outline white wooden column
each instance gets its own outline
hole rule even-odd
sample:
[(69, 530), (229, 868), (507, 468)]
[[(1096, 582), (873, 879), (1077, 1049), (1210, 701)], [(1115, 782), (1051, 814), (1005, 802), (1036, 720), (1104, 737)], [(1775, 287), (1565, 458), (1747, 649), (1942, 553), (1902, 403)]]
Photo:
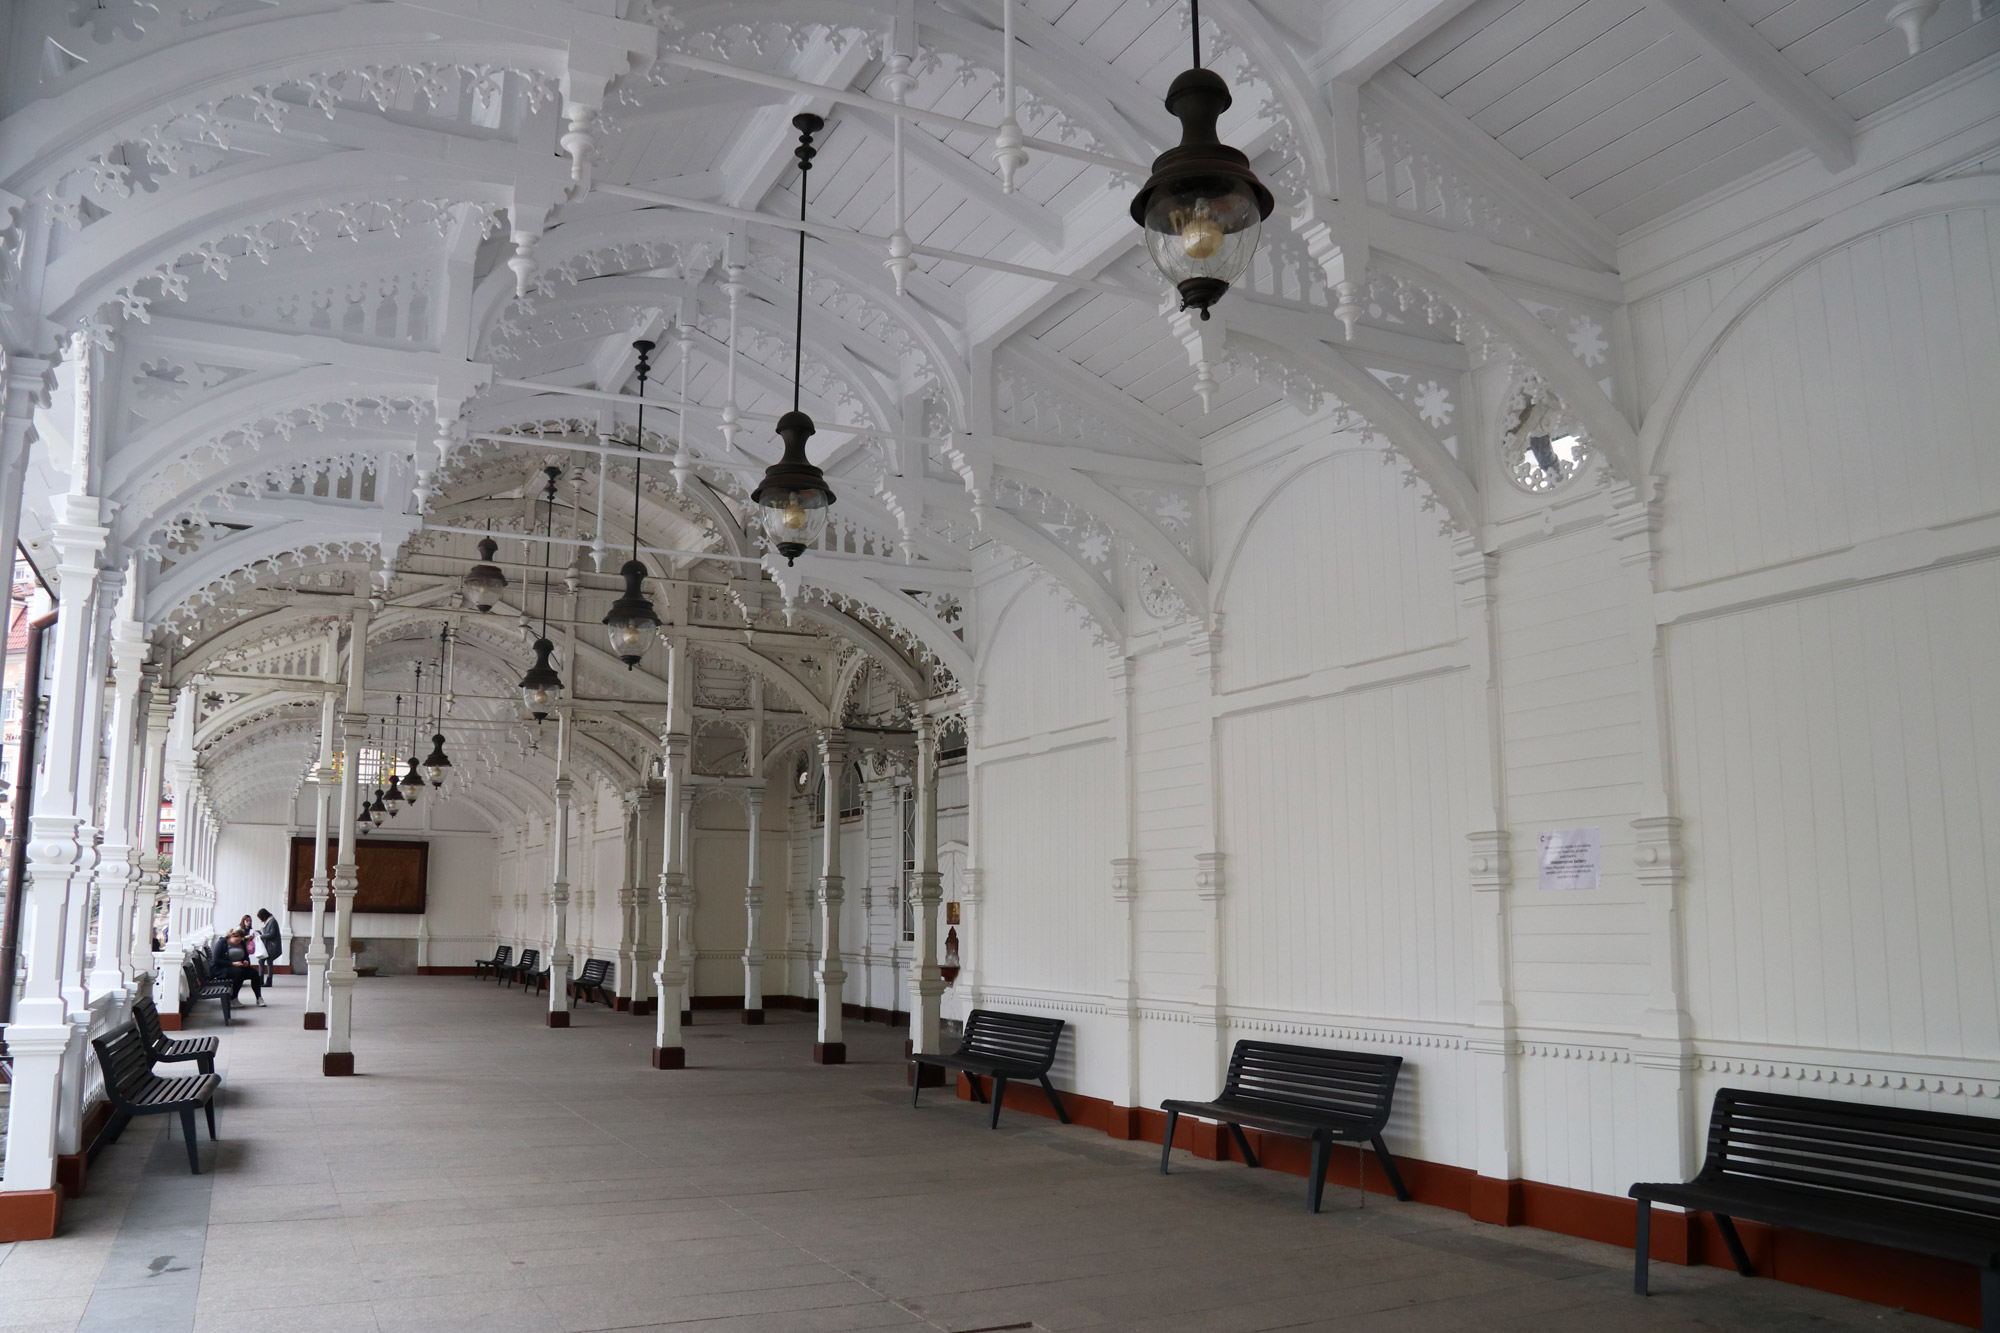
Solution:
[(121, 1006), (132, 982), (130, 908), (135, 870), (135, 792), (143, 735), (138, 716), (143, 665), (148, 645), (132, 615), (136, 590), (129, 576), (118, 600), (111, 645), (114, 684), (108, 729), (109, 759), (104, 802), (105, 823), (96, 872), (98, 952), (87, 987), (92, 997), (113, 993), (121, 995)]
[[(90, 639), (85, 656), (82, 712), (75, 758), (75, 789), (78, 853), (65, 916), (64, 993), (70, 1005), (72, 1022), (87, 1030), (92, 992), (87, 985), (92, 917), (91, 900), (100, 861), (100, 828), (95, 824), (106, 729), (106, 678), (110, 670), (112, 625), (116, 603), (126, 584), (123, 572), (108, 569), (99, 572), (96, 595), (90, 610)], [(86, 1045), (82, 1040), (73, 1043), (64, 1063), (65, 1092), (59, 1141), (63, 1153), (79, 1152)]]
[(619, 932), (614, 1009), (620, 1012), (631, 1012), (637, 994), (639, 948), (638, 943), (644, 918), (639, 882), (641, 873), (640, 842), (642, 791), (636, 787), (621, 792), (624, 819), (622, 826), (623, 854), (618, 892)]
[[(744, 976), (744, 1005), (741, 1020), (747, 1024), (762, 1024), (765, 1020), (763, 1004), (763, 972), (766, 956), (761, 944), (761, 921), (764, 899), (761, 871), (761, 823), (764, 793), (760, 788), (744, 792), (748, 829), (746, 886), (745, 890), (746, 944), (743, 956)], [(760, 771), (761, 765), (753, 765), (753, 772)]]
[(1613, 514), (1606, 528), (1618, 542), (1638, 686), (1641, 817), (1633, 821), (1635, 870), (1648, 912), (1650, 991), (1632, 1050), (1639, 1091), (1636, 1142), (1642, 1145), (1635, 1162), (1643, 1180), (1691, 1179), (1699, 1165), (1691, 1019), (1685, 1002), (1685, 969), (1681, 895), (1683, 871), (1680, 823), (1675, 805), (1663, 640), (1654, 605), (1664, 481), (1647, 477), (1638, 485), (1620, 482), (1609, 488)]
[[(314, 792), (315, 830), (312, 876), (309, 884), (310, 916), (307, 955), (306, 1009), (302, 1019), (305, 1031), (326, 1029), (325, 994), (328, 954), (325, 936), (330, 889), (328, 846), (330, 809), (338, 788), (333, 761), (333, 733), (336, 725), (337, 699), (331, 688), (321, 695), (318, 756), (309, 777)], [(329, 665), (337, 658), (336, 646), (330, 641), (326, 649)]]
[[(916, 772), (915, 865), (911, 890), (914, 901), (915, 950), (907, 980), (911, 1003), (910, 1046), (912, 1054), (941, 1053), (941, 997), (945, 988), (938, 961), (938, 910), (942, 897), (937, 855), (937, 719), (922, 713), (916, 719)], [(916, 1067), (912, 1076), (929, 1073), (933, 1067)], [(937, 1069), (937, 1083), (942, 1083), (942, 1069)]]
[(1468, 754), (1466, 773), (1468, 808), (1479, 827), (1468, 833), (1468, 874), (1474, 905), (1474, 974), (1472, 1028), (1466, 1041), (1474, 1063), (1477, 1175), (1472, 1182), (1468, 1211), (1477, 1220), (1504, 1225), (1520, 1223), (1523, 1191), (1519, 1181), (1518, 1064), (1510, 964), (1509, 913), (1512, 867), (1505, 797), (1505, 757), (1499, 694), (1496, 607), (1497, 557), (1480, 550), (1474, 538), (1459, 539), (1453, 574), (1459, 590), (1458, 629), (1469, 658), (1462, 691)]
[(568, 943), (569, 886), (569, 847), (573, 782), (568, 775), (567, 752), (570, 736), (570, 712), (566, 706), (557, 713), (557, 777), (554, 784), (555, 804), (551, 885), (549, 901), (552, 918), (549, 938), (552, 942), (547, 965), (549, 972), (549, 997), (545, 1023), (552, 1028), (568, 1028), (570, 1020), (569, 994), (570, 958)]
[(48, 440), (51, 461), (70, 472), (70, 489), (54, 499), (50, 538), (55, 550), (58, 614), (43, 764), (31, 816), (20, 942), (22, 988), (4, 1036), (13, 1059), (5, 1164), (0, 1186), (9, 1192), (54, 1190), (61, 1076), (66, 1054), (79, 1045), (84, 1032), (73, 1020), (63, 981), (81, 960), (65, 957), (65, 921), (72, 894), (82, 895), (86, 886), (77, 880), (78, 832), (85, 821), (79, 809), (78, 757), (82, 744), (84, 690), (100, 558), (110, 533), (100, 523), (101, 505), (89, 492), (92, 427), (92, 354), (88, 338), (79, 332), (68, 342), (58, 385), (63, 398), (50, 415), (66, 417), (70, 438)]
[(160, 875), (159, 832), (165, 754), (171, 716), (170, 700), (157, 665), (141, 668), (149, 683), (145, 713), (145, 747), (138, 803), (138, 858), (139, 876), (133, 912), (134, 958), (143, 958), (154, 973), (154, 998), (164, 1020), (169, 1007), (162, 994), (165, 979), (160, 974), (160, 959), (153, 949), (153, 924), (163, 888)]
[(678, 936), (680, 880), (681, 791), (685, 782), (689, 742), (687, 731), (691, 716), (693, 666), (685, 637), (668, 635), (669, 669), (669, 702), (661, 733), (663, 790), (660, 817), (662, 832), (661, 865), (657, 890), (661, 924), (660, 958), (655, 973), (655, 1042), (651, 1061), (654, 1069), (669, 1070), (685, 1068), (680, 999), (686, 979)]
[(328, 999), (327, 1042), (322, 1071), (327, 1076), (353, 1075), (355, 1068), (352, 1040), (352, 993), (356, 978), (352, 941), (353, 904), (359, 884), (355, 849), (359, 775), (367, 721), (365, 691), (365, 675), (370, 612), (365, 605), (354, 612), (350, 634), (346, 696), (342, 721), (343, 749), (338, 820), (338, 854), (331, 885), (334, 914), (334, 944), (327, 975)]
[(678, 836), (676, 841), (677, 897), (677, 942), (680, 956), (682, 980), (678, 1000), (683, 1025), (691, 1025), (693, 988), (695, 977), (696, 951), (694, 942), (695, 890), (693, 858), (693, 815), (697, 793), (687, 779), (685, 766), (679, 792)]
[(847, 760), (847, 743), (844, 733), (834, 728), (820, 732), (819, 747), (824, 783), (824, 827), (822, 869), (818, 885), (822, 938), (817, 980), (819, 1010), (813, 1056), (816, 1063), (835, 1064), (845, 1063), (843, 1020), (844, 984), (846, 979), (840, 947), (840, 920), (844, 894), (841, 864), (840, 794)]

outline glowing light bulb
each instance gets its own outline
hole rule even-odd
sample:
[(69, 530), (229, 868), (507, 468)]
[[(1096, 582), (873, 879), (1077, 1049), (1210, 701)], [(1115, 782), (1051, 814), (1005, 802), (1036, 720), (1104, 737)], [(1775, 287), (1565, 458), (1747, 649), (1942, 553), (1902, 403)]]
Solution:
[(805, 510), (795, 497), (781, 510), (780, 521), (787, 530), (801, 531), (807, 526), (808, 518)]
[(1208, 259), (1216, 255), (1222, 247), (1225, 234), (1221, 225), (1211, 213), (1207, 201), (1203, 200), (1198, 202), (1192, 212), (1177, 219), (1181, 243), (1186, 254), (1193, 259)]

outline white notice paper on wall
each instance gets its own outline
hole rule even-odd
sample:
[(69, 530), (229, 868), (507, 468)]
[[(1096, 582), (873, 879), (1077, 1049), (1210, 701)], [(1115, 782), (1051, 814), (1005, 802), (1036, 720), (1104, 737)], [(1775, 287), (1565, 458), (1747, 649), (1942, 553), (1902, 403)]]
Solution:
[(1539, 886), (1544, 890), (1596, 889), (1600, 887), (1600, 829), (1592, 828), (1543, 831), (1539, 836), (1540, 848)]

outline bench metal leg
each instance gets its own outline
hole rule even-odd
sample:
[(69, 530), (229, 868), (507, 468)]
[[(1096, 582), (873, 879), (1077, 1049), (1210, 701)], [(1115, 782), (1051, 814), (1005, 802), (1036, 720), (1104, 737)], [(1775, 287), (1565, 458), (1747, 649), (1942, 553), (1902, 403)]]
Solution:
[(89, 1150), (88, 1162), (94, 1164), (99, 1154), (105, 1146), (119, 1138), (132, 1116), (127, 1112), (115, 1110)]
[(217, 1140), (215, 1110), (212, 1097), (204, 1106), (209, 1136), (212, 1142)]
[(1067, 1125), (1072, 1123), (1056, 1090), (1045, 1075), (1040, 1077), (1041, 1084), (1047, 1096), (1057, 1113), (1060, 1123)]
[(1373, 1149), (1399, 1201), (1409, 1202), (1411, 1197), (1380, 1135), (1375, 1135), (1372, 1140)]
[(987, 1100), (982, 1084), (980, 1075), (969, 1073), (965, 1075), (970, 1086), (973, 1101), (979, 1104), (985, 1104)]
[(1003, 1076), (995, 1076), (993, 1093), (991, 1100), (991, 1114), (989, 1124), (989, 1129), (996, 1129), (1004, 1097), (1005, 1088), (1008, 1080)]
[(192, 1107), (186, 1107), (179, 1112), (192, 1175), (200, 1173), (198, 1150), (195, 1129), (194, 1113)]
[(1261, 1165), (1249, 1144), (1246, 1136), (1239, 1125), (1231, 1123), (1228, 1127), (1242, 1155), (1244, 1162), (1248, 1167), (1256, 1168)]
[(1310, 1213), (1316, 1214), (1320, 1212), (1324, 1185), (1330, 1154), (1330, 1138), (1323, 1133), (1314, 1135), (1312, 1139), (1310, 1176), (1308, 1182), (1307, 1208)]
[(199, 1055), (197, 1059), (197, 1066), (200, 1072), (205, 1075), (212, 1075), (214, 1071), (214, 1058), (212, 1053)]
[(913, 1060), (911, 1063), (913, 1088), (912, 1105), (914, 1109), (920, 1105), (920, 1100), (922, 1081), (922, 1072), (926, 1065), (920, 1060)]
[(1169, 1174), (1169, 1162), (1179, 1116), (1179, 1112), (1170, 1110), (1167, 1114), (1167, 1119), (1164, 1133), (1160, 1168), (1163, 1175)]
[(1982, 1333), (2000, 1333), (2000, 1268), (1989, 1267), (1981, 1270)]
[(220, 1002), (226, 1026), (233, 1026), (232, 1009), (232, 1001), (228, 996), (224, 995), (218, 997)]
[(1648, 1296), (1649, 1253), (1650, 1239), (1651, 1201), (1639, 1200), (1637, 1208), (1635, 1247), (1634, 1293), (1641, 1296)]
[(1726, 1215), (1714, 1214), (1715, 1218), (1731, 1257), (1740, 1275), (1747, 1277), (1756, 1277), (1754, 1268), (1750, 1262), (1732, 1218)]

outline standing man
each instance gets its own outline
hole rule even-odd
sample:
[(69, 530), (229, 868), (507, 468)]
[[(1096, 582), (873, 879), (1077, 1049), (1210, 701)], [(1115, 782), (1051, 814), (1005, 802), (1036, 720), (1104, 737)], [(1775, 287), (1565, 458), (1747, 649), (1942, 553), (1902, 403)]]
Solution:
[(257, 916), (259, 920), (258, 931), (263, 945), (261, 961), (264, 984), (272, 984), (275, 964), (283, 951), (284, 944), (281, 929), (277, 920), (267, 909), (258, 909)]

